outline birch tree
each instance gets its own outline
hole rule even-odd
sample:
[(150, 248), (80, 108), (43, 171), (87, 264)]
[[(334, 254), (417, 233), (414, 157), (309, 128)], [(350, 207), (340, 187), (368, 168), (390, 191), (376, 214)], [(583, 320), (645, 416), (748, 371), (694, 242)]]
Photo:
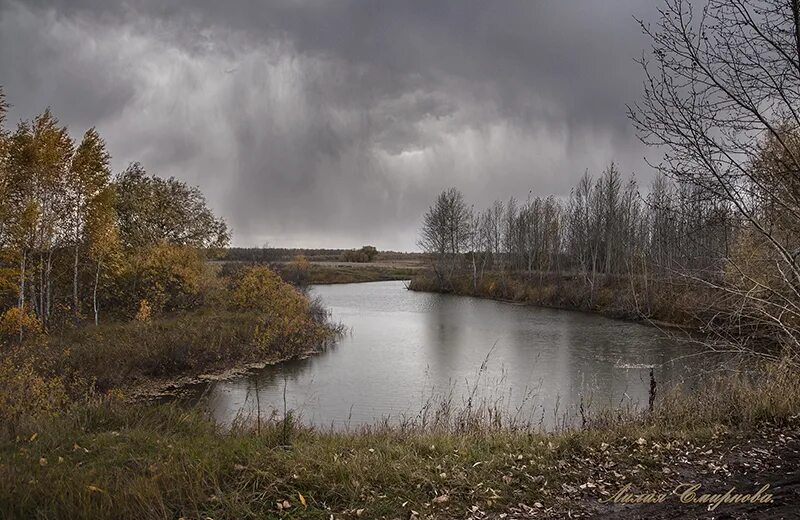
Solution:
[[(79, 320), (80, 314), (79, 287), (79, 271), (80, 249), (84, 239), (83, 234), (89, 220), (97, 219), (96, 215), (89, 215), (89, 208), (92, 203), (97, 206), (96, 198), (105, 199), (110, 196), (102, 192), (107, 189), (110, 179), (110, 156), (106, 150), (105, 143), (96, 130), (92, 128), (85, 133), (72, 158), (69, 183), (72, 211), (73, 273), (73, 300), (72, 304), (75, 320)], [(96, 302), (97, 283), (93, 290), (93, 307), (95, 311), (95, 321), (97, 321)], [(90, 244), (96, 242), (88, 236)]]

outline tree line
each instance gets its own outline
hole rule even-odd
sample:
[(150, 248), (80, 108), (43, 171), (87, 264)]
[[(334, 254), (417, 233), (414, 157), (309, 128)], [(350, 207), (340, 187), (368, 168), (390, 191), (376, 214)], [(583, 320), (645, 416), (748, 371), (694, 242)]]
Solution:
[(706, 271), (719, 267), (721, 259), (725, 258), (737, 219), (729, 206), (688, 185), (675, 183), (662, 176), (657, 177), (646, 195), (642, 195), (634, 178), (624, 179), (618, 167), (612, 163), (595, 179), (586, 171), (567, 198), (528, 196), (524, 201), (512, 196), (506, 201), (497, 201), (481, 211), (468, 204), (459, 190), (452, 188), (442, 192), (424, 216), (419, 241), (420, 248), (438, 258), (432, 267), (444, 288), (454, 275), (469, 269), (475, 287), (487, 271), (542, 273), (582, 274), (592, 284), (598, 275), (635, 275), (651, 273), (661, 276), (679, 270)]
[(49, 109), (28, 121), (23, 119), (11, 130), (5, 128), (8, 105), (0, 89), (0, 307), (4, 329), (17, 329), (21, 335), (30, 324), (47, 329), (88, 320), (98, 324), (104, 311), (110, 315), (134, 315), (143, 301), (149, 308), (168, 310), (184, 306), (199, 294), (198, 287), (202, 284), (204, 256), (226, 246), (230, 237), (226, 224), (211, 212), (201, 191), (177, 179), (149, 175), (138, 162), (113, 176), (106, 144), (96, 128), (90, 128), (76, 141)]
[(641, 141), (664, 152), (660, 161), (652, 165), (658, 175), (645, 195), (639, 195), (635, 180), (625, 181), (612, 164), (596, 180), (584, 174), (567, 200), (536, 197), (498, 202), (481, 211), (474, 211), (455, 188), (443, 192), (424, 216), (419, 245), (437, 256), (434, 268), (440, 289), (452, 287), (454, 272), (469, 272), (476, 287), (484, 272), (572, 272), (593, 288), (598, 275), (626, 277), (635, 298), (638, 287), (666, 277), (703, 289), (702, 300), (690, 291), (687, 304), (700, 314), (711, 343), (765, 355), (758, 345), (777, 346), (795, 362), (800, 354), (800, 2), (796, 0), (710, 0), (700, 4), (686, 0), (664, 0), (656, 23), (639, 22), (652, 47), (640, 62), (644, 75), (642, 99), (629, 107), (628, 115)]

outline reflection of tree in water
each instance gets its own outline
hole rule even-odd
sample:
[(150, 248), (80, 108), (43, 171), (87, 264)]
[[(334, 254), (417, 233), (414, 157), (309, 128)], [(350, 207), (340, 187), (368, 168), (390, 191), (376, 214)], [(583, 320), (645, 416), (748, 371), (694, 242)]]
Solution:
[[(292, 387), (307, 370), (312, 370), (313, 364), (318, 361), (313, 356), (303, 359), (294, 359), (274, 365), (270, 365), (246, 376), (245, 397), (242, 409), (247, 410), (247, 419), (260, 421), (264, 417), (271, 419), (280, 419), (285, 412), (283, 399), (285, 393), (290, 392)], [(280, 402), (270, 396), (280, 395)]]
[[(313, 365), (326, 355), (335, 353), (337, 343), (331, 343), (323, 353), (314, 355), (304, 359), (293, 359), (248, 372), (240, 377), (222, 381), (201, 382), (185, 387), (177, 398), (171, 397), (166, 399), (178, 401), (183, 405), (205, 409), (215, 418), (224, 423), (229, 423), (235, 420), (241, 421), (258, 420), (260, 410), (262, 419), (272, 416), (275, 411), (282, 411), (283, 403), (269, 397), (281, 393), (285, 382), (290, 393), (293, 383), (297, 382), (305, 372), (313, 370)], [(243, 396), (241, 401), (237, 403), (236, 396)]]
[[(660, 396), (665, 394), (671, 381), (682, 381), (689, 373), (686, 364), (696, 365), (694, 357), (669, 363), (670, 358), (691, 352), (656, 329), (582, 313), (510, 305), (493, 301), (446, 295), (420, 295), (399, 289), (386, 296), (387, 286), (357, 287), (354, 295), (340, 288), (348, 307), (348, 321), (358, 329), (341, 340), (341, 351), (334, 345), (328, 353), (267, 367), (227, 381), (196, 385), (183, 399), (207, 408), (220, 423), (228, 424), (236, 418), (249, 417), (253, 424), (271, 417), (281, 421), (284, 412), (283, 389), (287, 387), (287, 409), (302, 416), (301, 421), (322, 424), (370, 424), (384, 417), (417, 416), (424, 407), (444, 400), (456, 406), (489, 407), (502, 413), (503, 419), (548, 428), (561, 424), (567, 414), (580, 425), (580, 406), (587, 415), (618, 406), (647, 408), (650, 365), (654, 366)], [(368, 289), (396, 302), (389, 305), (369, 293)], [(482, 370), (487, 351), (496, 343), (496, 347)]]
[(463, 344), (462, 337), (464, 327), (467, 326), (460, 308), (461, 298), (450, 295), (437, 294), (435, 298), (431, 298), (432, 304), (425, 314), (428, 335), (425, 339), (426, 346), (429, 354), (434, 356), (436, 362), (431, 365), (437, 372), (436, 377), (441, 381), (449, 378), (453, 363), (457, 358), (460, 348)]

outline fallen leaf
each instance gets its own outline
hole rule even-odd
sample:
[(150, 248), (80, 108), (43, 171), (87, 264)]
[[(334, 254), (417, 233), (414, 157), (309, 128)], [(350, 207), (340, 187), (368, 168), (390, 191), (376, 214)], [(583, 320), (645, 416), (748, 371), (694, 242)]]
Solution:
[(449, 501), (449, 496), (446, 494), (435, 497), (432, 501), (433, 503), (438, 504), (445, 503)]
[(100, 488), (93, 485), (88, 485), (87, 488), (88, 491), (93, 492), (101, 493), (105, 493), (105, 491)]
[(305, 498), (302, 494), (298, 492), (298, 497), (301, 504), (305, 507), (307, 507), (307, 504)]

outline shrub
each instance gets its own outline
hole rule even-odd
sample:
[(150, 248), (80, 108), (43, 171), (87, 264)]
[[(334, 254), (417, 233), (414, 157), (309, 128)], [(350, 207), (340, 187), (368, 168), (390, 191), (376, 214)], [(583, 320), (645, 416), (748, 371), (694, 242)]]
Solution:
[(115, 290), (117, 295), (114, 307), (128, 307), (128, 316), (135, 315), (140, 301), (147, 300), (153, 314), (194, 308), (203, 303), (204, 293), (209, 267), (198, 249), (191, 247), (159, 242), (137, 254), (124, 268), (122, 275), (117, 278)]
[(142, 299), (139, 304), (139, 308), (135, 317), (135, 321), (142, 322), (149, 322), (151, 318), (151, 308), (147, 300), (148, 299)]
[(342, 256), (343, 261), (350, 262), (364, 263), (371, 262), (377, 257), (377, 249), (373, 246), (366, 245), (358, 250), (349, 250), (344, 252)]
[(301, 288), (305, 288), (309, 282), (311, 264), (305, 256), (301, 255), (297, 255), (288, 264), (284, 274), (287, 281)]
[(26, 312), (18, 307), (12, 307), (4, 312), (0, 318), (0, 340), (3, 343), (9, 343), (15, 340), (25, 340), (40, 334), (42, 330), (41, 324), (35, 316)]
[(21, 362), (16, 361), (11, 355), (0, 359), (0, 422), (12, 427), (21, 416), (35, 416), (43, 414), (52, 414), (62, 409), (68, 403), (68, 396), (66, 387), (62, 378), (43, 375), (40, 367), (35, 367), (33, 361), (29, 359)]
[(329, 336), (330, 330), (322, 321), (314, 319), (308, 298), (289, 284), (283, 281), (278, 274), (264, 266), (255, 266), (243, 270), (235, 281), (231, 293), (231, 303), (235, 310), (255, 311), (261, 314), (263, 323), (256, 335), (256, 344), (261, 348), (277, 348), (286, 353), (297, 353), (321, 342)]

